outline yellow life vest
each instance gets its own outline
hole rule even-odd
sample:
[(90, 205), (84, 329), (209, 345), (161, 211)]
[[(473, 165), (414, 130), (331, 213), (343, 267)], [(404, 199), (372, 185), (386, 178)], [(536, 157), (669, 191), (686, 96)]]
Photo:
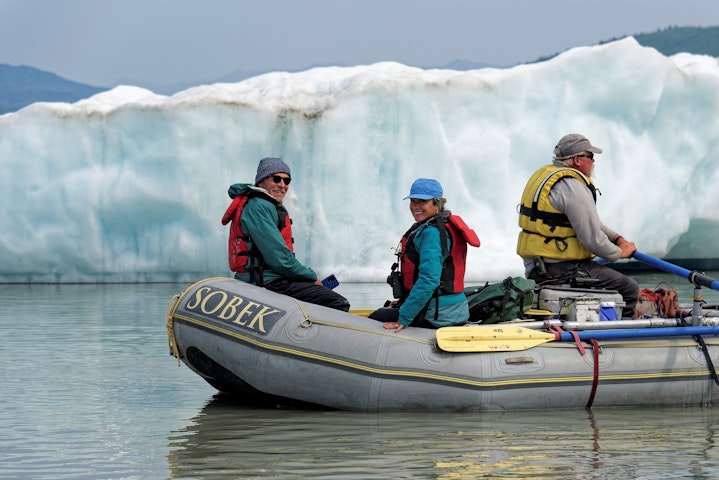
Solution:
[(592, 258), (594, 255), (577, 239), (576, 234), (565, 214), (552, 206), (549, 200), (549, 194), (553, 186), (560, 180), (567, 177), (571, 177), (584, 182), (591, 191), (596, 203), (596, 190), (591, 179), (574, 169), (559, 167), (549, 164), (536, 171), (526, 185), (522, 197), (522, 202), (519, 208), (519, 225), (522, 230), (519, 234), (516, 251), (523, 258), (543, 257), (561, 260), (582, 260)]

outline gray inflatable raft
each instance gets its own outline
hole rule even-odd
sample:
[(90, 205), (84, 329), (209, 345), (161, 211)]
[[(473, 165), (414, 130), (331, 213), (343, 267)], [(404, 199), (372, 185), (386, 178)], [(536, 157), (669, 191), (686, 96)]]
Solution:
[(251, 404), (321, 407), (357, 411), (464, 411), (637, 406), (700, 406), (713, 404), (719, 397), (719, 389), (713, 380), (713, 365), (719, 363), (719, 339), (714, 335), (639, 336), (604, 340), (545, 341), (535, 346), (497, 351), (445, 351), (438, 347), (437, 330), (407, 327), (398, 333), (383, 328), (381, 323), (364, 317), (298, 301), (230, 278), (211, 278), (200, 281), (174, 297), (169, 304), (167, 326), (171, 353), (214, 387)]

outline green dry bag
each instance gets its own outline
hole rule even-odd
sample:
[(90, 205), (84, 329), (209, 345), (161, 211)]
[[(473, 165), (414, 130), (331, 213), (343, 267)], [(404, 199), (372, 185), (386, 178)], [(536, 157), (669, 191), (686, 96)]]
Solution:
[(508, 277), (501, 282), (477, 287), (468, 287), (463, 291), (468, 300), (470, 314), (469, 323), (477, 323), (488, 324), (517, 319), (523, 317), (523, 313), (532, 307), (534, 296), (535, 281), (522, 277)]

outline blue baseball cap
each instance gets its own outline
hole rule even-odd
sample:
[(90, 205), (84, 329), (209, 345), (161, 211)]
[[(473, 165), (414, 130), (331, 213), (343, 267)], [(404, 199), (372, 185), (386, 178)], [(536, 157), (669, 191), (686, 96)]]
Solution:
[(443, 198), (443, 190), (441, 185), (437, 180), (424, 178), (419, 178), (413, 182), (408, 196), (403, 199), (415, 198), (425, 200), (436, 198)]

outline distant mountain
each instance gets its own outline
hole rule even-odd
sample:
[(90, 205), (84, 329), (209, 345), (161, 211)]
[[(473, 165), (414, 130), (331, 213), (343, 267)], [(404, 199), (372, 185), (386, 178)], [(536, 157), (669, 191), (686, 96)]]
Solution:
[[(664, 29), (660, 29), (652, 33), (631, 34), (640, 45), (654, 48), (665, 56), (670, 56), (682, 52), (719, 57), (719, 26), (713, 27), (679, 27), (674, 26)], [(620, 36), (599, 42), (600, 45), (624, 38), (631, 35)], [(536, 62), (545, 61), (559, 54), (559, 53), (537, 59)]]
[(672, 27), (652, 33), (638, 35), (634, 38), (642, 45), (655, 48), (663, 54), (668, 56), (683, 52), (719, 57), (719, 26), (703, 28), (691, 27)]
[[(74, 102), (91, 96), (109, 88), (90, 86), (66, 80), (54, 74), (25, 66), (12, 66), (0, 63), (0, 115), (6, 113), (18, 110), (34, 102)], [(668, 56), (683, 52), (719, 57), (719, 27), (677, 27), (673, 26), (650, 33), (634, 34), (634, 38), (642, 45), (655, 48), (663, 54)], [(152, 90), (159, 94), (171, 95), (179, 91), (201, 84), (232, 83), (269, 72), (237, 70), (221, 77), (196, 82), (179, 83), (168, 85), (158, 85), (138, 80), (123, 82)], [(469, 70), (485, 68), (492, 66), (483, 63), (460, 60), (455, 60), (447, 64), (436, 66), (420, 66), (425, 69), (434, 68), (461, 70)], [(545, 61), (559, 54), (559, 52), (548, 56), (539, 58), (530, 63)], [(599, 42), (603, 44), (625, 37), (618, 37)], [(313, 68), (322, 65), (316, 65), (301, 69)]]
[(74, 102), (108, 89), (107, 88), (95, 87), (66, 80), (54, 74), (30, 67), (24, 66), (15, 66), (0, 64), (0, 114), (16, 111), (30, 104), (38, 101), (57, 102)]

